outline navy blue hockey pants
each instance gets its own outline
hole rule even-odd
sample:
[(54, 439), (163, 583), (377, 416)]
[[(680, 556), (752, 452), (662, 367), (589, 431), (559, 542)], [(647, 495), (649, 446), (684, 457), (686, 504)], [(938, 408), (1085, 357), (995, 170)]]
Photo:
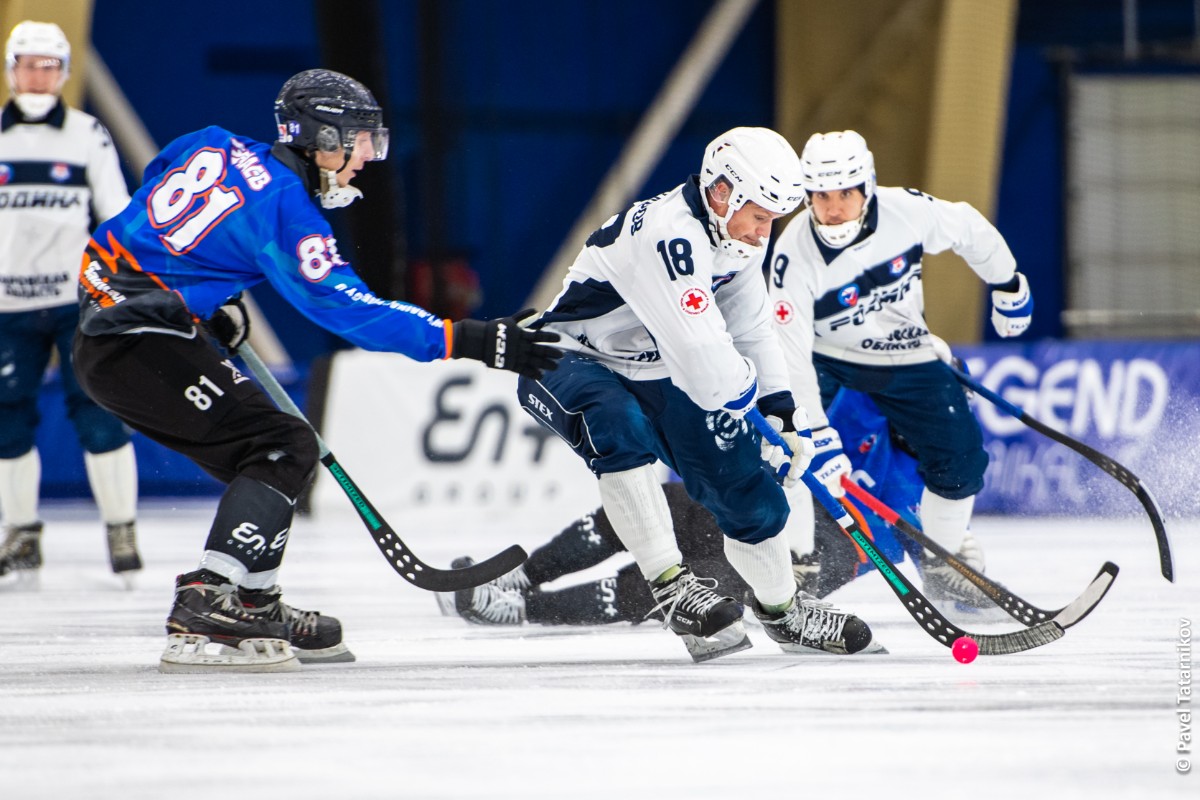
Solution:
[(829, 408), (840, 386), (868, 394), (888, 420), (895, 433), (902, 437), (917, 455), (919, 475), (930, 490), (946, 499), (959, 499), (975, 495), (983, 488), (988, 456), (983, 448), (981, 427), (969, 407), (965, 393), (949, 368), (941, 361), (899, 366), (875, 366), (856, 364), (815, 354), (813, 362), (817, 372), (823, 407)]
[(662, 460), (681, 477), (688, 494), (712, 513), (726, 536), (752, 544), (771, 538), (781, 530), (789, 512), (786, 497), (761, 459), (758, 433), (749, 424), (722, 411), (704, 411), (668, 379), (633, 381), (618, 375), (596, 361), (567, 352), (556, 370), (546, 373), (539, 382), (522, 377), (518, 383), (518, 399), (527, 412), (566, 441), (596, 475), (621, 472)]

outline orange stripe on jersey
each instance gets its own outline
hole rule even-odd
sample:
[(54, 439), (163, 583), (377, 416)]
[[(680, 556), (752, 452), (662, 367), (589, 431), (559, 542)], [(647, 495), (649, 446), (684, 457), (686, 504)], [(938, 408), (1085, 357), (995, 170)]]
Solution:
[(445, 347), (445, 354), (442, 360), (446, 360), (450, 358), (453, 350), (453, 323), (449, 318), (443, 320), (444, 327)]

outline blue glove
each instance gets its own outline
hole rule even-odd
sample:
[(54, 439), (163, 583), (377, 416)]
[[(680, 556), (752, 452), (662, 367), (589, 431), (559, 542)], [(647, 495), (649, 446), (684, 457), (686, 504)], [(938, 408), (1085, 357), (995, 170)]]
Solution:
[(998, 335), (1005, 338), (1018, 336), (1029, 327), (1034, 306), (1028, 282), (1024, 275), (1018, 272), (1010, 282), (1001, 286), (993, 285), (991, 295), (993, 307), (991, 321)]
[(844, 453), (840, 436), (834, 427), (826, 426), (813, 431), (812, 440), (815, 450), (809, 468), (810, 472), (825, 485), (830, 494), (836, 498), (844, 495), (841, 479), (843, 475), (850, 476), (852, 469), (850, 461)]

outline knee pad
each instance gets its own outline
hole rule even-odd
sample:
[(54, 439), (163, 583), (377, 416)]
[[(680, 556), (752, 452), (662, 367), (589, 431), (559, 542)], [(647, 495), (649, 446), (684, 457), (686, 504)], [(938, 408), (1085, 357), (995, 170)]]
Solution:
[(305, 422), (281, 412), (279, 417), (272, 419), (270, 428), (261, 435), (263, 444), (256, 458), (245, 465), (239, 475), (259, 481), (277, 490), (293, 501), (299, 496), (314, 478), (319, 459), (320, 452), (314, 432)]
[(116, 450), (131, 442), (130, 431), (120, 420), (93, 403), (90, 402), (69, 410), (70, 419), (75, 428), (81, 446), (87, 453), (100, 454)]
[(39, 419), (35, 403), (0, 404), (0, 459), (15, 459), (30, 451), (35, 446), (35, 434)]

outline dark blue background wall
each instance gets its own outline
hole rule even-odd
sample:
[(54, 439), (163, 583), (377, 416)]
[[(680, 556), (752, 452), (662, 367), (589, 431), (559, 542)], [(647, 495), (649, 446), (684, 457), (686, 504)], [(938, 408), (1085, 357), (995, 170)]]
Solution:
[[(437, 5), (441, 20), (440, 99), (446, 125), (443, 206), (434, 208), (420, 194), (422, 176), (419, 11), (418, 0), (381, 1), (387, 67), (385, 104), (393, 148), (386, 165), (402, 190), (410, 258), (427, 257), (430, 214), (444, 223), (447, 250), (463, 255), (480, 276), (483, 302), (476, 315), (497, 316), (519, 308), (713, 4), (696, 0), (582, 0), (552, 4), (536, 0), (444, 0)], [(308, 2), (210, 0), (203, 4), (146, 3), (141, 0), (95, 0), (93, 41), (160, 147), (178, 135), (215, 123), (260, 140), (274, 137), (271, 104), (286, 77), (321, 63), (315, 11)], [(1061, 47), (1068, 46), (1086, 63), (1113, 63), (1122, 43), (1122, 0), (1023, 0), (1020, 9), (996, 221), (1034, 285), (1037, 299), (1033, 337), (1059, 336), (1063, 289), (1063, 173)], [(734, 125), (771, 125), (774, 115), (774, 2), (764, 0), (641, 194), (667, 190), (696, 169), (703, 146), (715, 135)], [(341, 343), (280, 302), (268, 288), (254, 293), (300, 367)], [(46, 465), (46, 490), (52, 494), (87, 494), (72, 435), (49, 401), (41, 449), (65, 455)], [(1193, 0), (1140, 0), (1140, 32), (1143, 42), (1188, 42), (1195, 36)], [(365, 35), (355, 3), (347, 1), (344, 25)], [(163, 457), (162, 492), (170, 493), (178, 465)], [(342, 241), (342, 253), (354, 255), (354, 243)], [(210, 487), (206, 478), (196, 478), (195, 487)]]

